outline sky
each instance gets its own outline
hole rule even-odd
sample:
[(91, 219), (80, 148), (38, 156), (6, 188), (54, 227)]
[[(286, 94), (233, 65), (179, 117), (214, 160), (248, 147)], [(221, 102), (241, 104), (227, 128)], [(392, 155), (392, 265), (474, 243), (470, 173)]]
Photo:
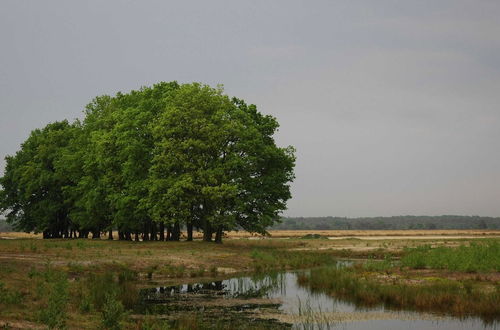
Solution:
[(4, 157), (15, 153), (32, 130), (57, 120), (82, 118), (82, 109), (95, 96), (125, 92), (162, 81), (200, 82), (212, 85), (223, 84), (227, 93), (257, 105), (261, 112), (275, 116), (281, 125), (275, 141), (281, 146), (293, 145), (297, 150), (296, 178), (292, 185), (292, 197), (284, 214), (290, 216), (347, 216), (438, 215), (443, 214), (500, 216), (500, 2), (492, 0), (445, 0), (393, 1), (353, 0), (157, 1), (37, 1), (1, 0), (0, 8), (0, 176), (5, 165)]

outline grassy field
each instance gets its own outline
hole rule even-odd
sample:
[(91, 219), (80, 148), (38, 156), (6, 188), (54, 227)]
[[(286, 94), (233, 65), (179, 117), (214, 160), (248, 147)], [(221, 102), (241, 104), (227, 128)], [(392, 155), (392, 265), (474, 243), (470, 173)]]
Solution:
[[(412, 292), (402, 286), (413, 288), (428, 284), (436, 279), (444, 279), (462, 293), (473, 292), (477, 295), (498, 290), (500, 275), (498, 267), (498, 248), (500, 240), (491, 233), (487, 234), (454, 231), (453, 235), (415, 239), (407, 236), (375, 233), (365, 238), (349, 237), (333, 240), (309, 233), (287, 239), (276, 238), (256, 239), (240, 237), (225, 240), (223, 244), (206, 243), (201, 241), (187, 242), (134, 242), (99, 240), (43, 240), (30, 236), (0, 235), (12, 239), (0, 239), (0, 325), (16, 328), (60, 328), (64, 326), (71, 328), (111, 328), (119, 324), (126, 328), (143, 329), (159, 328), (155, 321), (130, 314), (130, 307), (137, 303), (137, 289), (154, 283), (175, 284), (202, 281), (276, 269), (302, 269), (332, 264), (339, 258), (358, 258), (360, 262), (355, 270), (357, 280), (368, 281), (375, 287), (387, 286), (386, 292), (397, 285), (400, 292)], [(179, 328), (185, 327), (182, 320), (171, 326)], [(438, 258), (442, 256), (456, 256), (452, 263), (448, 257)], [(303, 279), (303, 285), (309, 285), (307, 280)], [(463, 238), (470, 235), (475, 238)], [(379, 239), (372, 239), (375, 234)], [(456, 267), (463, 264), (467, 267)]]

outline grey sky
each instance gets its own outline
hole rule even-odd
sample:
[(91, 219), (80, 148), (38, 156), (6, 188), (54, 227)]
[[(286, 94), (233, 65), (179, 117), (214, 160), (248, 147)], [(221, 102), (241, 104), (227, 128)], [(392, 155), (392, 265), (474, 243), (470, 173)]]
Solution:
[(262, 112), (276, 116), (282, 125), (277, 139), (280, 145), (294, 145), (297, 149), (296, 178), (287, 216), (365, 216), (411, 214), (470, 214), (500, 216), (500, 2), (483, 0), (375, 1), (168, 1), (40, 1), (1, 0), (0, 9), (0, 175), (3, 171), (5, 155), (14, 153), (31, 130), (53, 121), (80, 117), (84, 105), (97, 95), (126, 91), (161, 81), (200, 82), (211, 84), (223, 83), (228, 94), (237, 96), (257, 105)]

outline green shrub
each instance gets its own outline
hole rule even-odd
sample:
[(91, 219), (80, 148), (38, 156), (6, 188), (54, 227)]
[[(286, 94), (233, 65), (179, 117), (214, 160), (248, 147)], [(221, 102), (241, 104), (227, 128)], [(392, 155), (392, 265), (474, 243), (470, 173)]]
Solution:
[(102, 307), (102, 317), (101, 324), (104, 329), (118, 330), (122, 328), (122, 323), (126, 316), (126, 312), (124, 307), (122, 303), (117, 299), (115, 292), (110, 292), (106, 294), (103, 306)]

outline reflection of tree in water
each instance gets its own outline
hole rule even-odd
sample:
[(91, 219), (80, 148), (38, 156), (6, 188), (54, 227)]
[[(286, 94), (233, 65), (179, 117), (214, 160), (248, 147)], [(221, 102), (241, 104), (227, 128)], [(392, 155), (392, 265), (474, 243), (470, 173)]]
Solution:
[(141, 290), (141, 301), (155, 302), (170, 301), (181, 298), (186, 295), (206, 295), (223, 296), (229, 298), (257, 298), (264, 297), (277, 292), (283, 293), (286, 291), (284, 278), (283, 274), (276, 273), (261, 276), (234, 278), (228, 280), (214, 281), (202, 283), (187, 284), (172, 286), (166, 286)]

